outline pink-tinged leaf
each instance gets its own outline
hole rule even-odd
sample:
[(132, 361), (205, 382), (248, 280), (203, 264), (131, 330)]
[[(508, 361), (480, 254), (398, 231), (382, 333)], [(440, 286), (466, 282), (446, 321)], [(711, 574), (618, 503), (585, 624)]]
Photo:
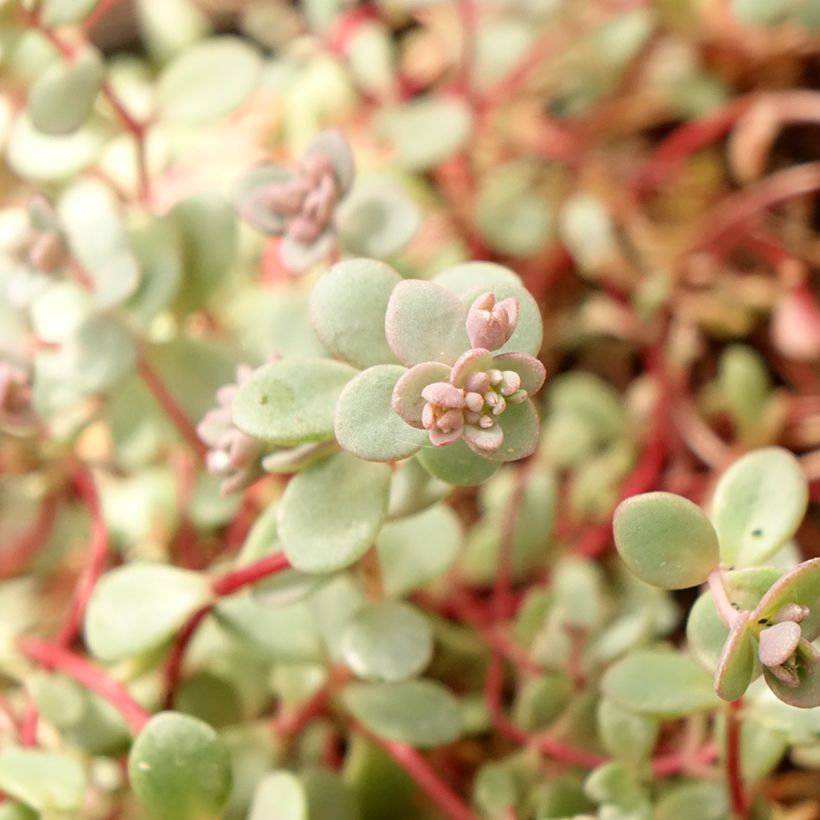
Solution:
[(492, 354), (488, 350), (481, 348), (475, 348), (467, 351), (460, 356), (453, 366), (450, 378), (451, 383), (460, 389), (465, 387), (470, 376), (476, 373), (484, 372), (494, 367)]
[(393, 391), (391, 404), (394, 411), (407, 423), (414, 427), (423, 428), (422, 413), (427, 402), (422, 395), (423, 390), (432, 383), (444, 381), (449, 378), (450, 368), (438, 362), (424, 362), (409, 369), (397, 382)]
[(751, 682), (755, 668), (754, 646), (749, 628), (749, 612), (741, 612), (738, 616), (725, 642), (715, 673), (714, 683), (716, 693), (724, 700), (731, 701), (742, 697)]
[(773, 621), (785, 606), (792, 604), (808, 608), (809, 614), (801, 621), (800, 626), (803, 637), (811, 641), (820, 634), (820, 572), (820, 558), (813, 558), (802, 563), (779, 578), (761, 598), (752, 616), (755, 621)]
[(789, 682), (780, 679), (775, 672), (767, 667), (763, 669), (765, 679), (772, 692), (783, 702), (799, 708), (813, 708), (820, 705), (820, 657), (812, 645), (805, 640), (801, 640), (796, 651), (797, 662), (796, 675), (796, 686), (793, 680)]
[(281, 262), (289, 270), (294, 273), (302, 273), (325, 258), (332, 251), (336, 244), (336, 238), (332, 229), (327, 229), (313, 242), (307, 245), (299, 243), (286, 236), (282, 241), (279, 249)]
[(518, 374), (521, 379), (521, 388), (527, 392), (528, 396), (534, 395), (542, 386), (546, 377), (546, 371), (544, 365), (536, 358), (523, 353), (505, 353), (494, 356), (494, 367), (501, 370), (511, 370)]
[(437, 447), (443, 447), (452, 444), (461, 438), (462, 434), (462, 428), (457, 428), (453, 429), (448, 432), (444, 432), (435, 427), (431, 427), (428, 432), (430, 442)]
[(476, 453), (483, 456), (497, 450), (502, 444), (504, 440), (504, 432), (497, 423), (488, 428), (483, 428), (476, 425), (467, 425), (464, 427), (463, 436), (466, 443)]
[(426, 401), (439, 406), (458, 409), (464, 407), (464, 397), (461, 391), (448, 382), (436, 382), (426, 386), (422, 392), (422, 396)]

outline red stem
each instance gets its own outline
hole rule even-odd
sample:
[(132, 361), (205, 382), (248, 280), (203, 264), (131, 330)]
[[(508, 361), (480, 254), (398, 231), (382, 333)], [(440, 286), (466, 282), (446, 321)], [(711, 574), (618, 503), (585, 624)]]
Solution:
[(37, 746), (37, 729), (39, 718), (37, 707), (33, 699), (29, 696), (24, 709), (19, 728), (19, 738), (22, 746), (31, 748)]
[(323, 686), (297, 710), (292, 715), (281, 711), (274, 720), (274, 728), (279, 735), (285, 738), (295, 737), (316, 717), (324, 711), (329, 699), (329, 686)]
[(474, 816), (470, 809), (448, 785), (437, 774), (426, 760), (413, 748), (401, 743), (380, 738), (357, 726), (359, 731), (379, 746), (400, 766), (404, 769), (435, 804), (452, 820), (474, 820)]
[(103, 671), (76, 653), (52, 643), (29, 637), (21, 637), (18, 641), (19, 649), (25, 656), (47, 668), (58, 671), (106, 699), (122, 716), (134, 734), (138, 734), (149, 720), (150, 716), (147, 711), (137, 704), (123, 686)]
[(181, 629), (165, 663), (164, 672), (165, 688), (164, 709), (173, 709), (176, 692), (181, 679), (181, 671), (185, 652), (198, 627), (211, 610), (213, 605), (209, 604), (198, 610)]
[(734, 820), (748, 820), (748, 810), (742, 782), (740, 766), (740, 745), (741, 723), (738, 715), (742, 709), (742, 700), (729, 702), (726, 717), (726, 760), (725, 758), (727, 784)]
[(108, 536), (96, 488), (92, 476), (84, 466), (78, 464), (74, 469), (72, 479), (81, 499), (89, 512), (91, 523), (90, 545), (84, 566), (76, 585), (70, 608), (55, 641), (62, 646), (69, 646), (76, 638), (91, 594), (103, 570), (108, 554)]
[(248, 585), (289, 568), (290, 564), (283, 553), (279, 552), (260, 559), (251, 564), (231, 571), (215, 579), (212, 587), (217, 596), (223, 597), (231, 594)]
[(153, 369), (143, 357), (137, 363), (137, 373), (163, 410), (200, 460), (204, 461), (207, 451), (205, 444), (200, 440), (194, 427), (175, 399)]

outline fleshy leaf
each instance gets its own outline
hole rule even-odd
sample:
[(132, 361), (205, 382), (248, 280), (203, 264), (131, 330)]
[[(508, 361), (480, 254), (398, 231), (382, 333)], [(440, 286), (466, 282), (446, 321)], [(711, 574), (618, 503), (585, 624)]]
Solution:
[(461, 714), (458, 703), (453, 695), (441, 684), (426, 680), (418, 680), (395, 683), (375, 684), (353, 684), (347, 687), (342, 694), (343, 702), (352, 715), (368, 729), (380, 737), (422, 748), (434, 747), (448, 743), (458, 738), (462, 731)]
[(167, 66), (160, 77), (157, 91), (162, 117), (170, 121), (188, 124), (200, 124), (226, 115), (242, 104), (255, 88), (261, 73), (262, 63), (259, 53), (246, 42), (236, 37), (223, 36), (210, 38), (186, 49)]
[(341, 242), (349, 252), (353, 254), (378, 258), (389, 257), (399, 251), (413, 238), (421, 223), (421, 214), (414, 202), (397, 186), (385, 181), (368, 181), (356, 186), (349, 197), (338, 208), (336, 216)]
[(449, 568), (456, 559), (463, 540), (462, 528), (459, 519), (447, 505), (437, 504), (422, 512), (384, 525), (378, 535), (376, 544), (382, 569), (382, 578), (385, 595), (397, 597), (437, 579)]
[(800, 683), (795, 687), (790, 686), (781, 681), (768, 667), (764, 667), (763, 671), (766, 682), (774, 694), (783, 702), (799, 708), (812, 708), (820, 706), (820, 656), (815, 648), (806, 641), (801, 641), (796, 651), (797, 663), (796, 673)]
[(470, 261), (449, 268), (436, 275), (433, 280), (457, 295), (461, 296), (468, 292), (472, 292), (480, 288), (486, 291), (494, 291), (495, 287), (501, 285), (520, 285), (520, 279), (517, 274), (508, 268), (497, 263), (480, 261)]
[(715, 489), (711, 506), (711, 517), (720, 540), (721, 560), (726, 564), (736, 567), (760, 563), (772, 555), (793, 536), (804, 516), (808, 501), (807, 483), (796, 458), (789, 451), (776, 447), (769, 447), (748, 453), (733, 464), (721, 477)]
[(297, 569), (307, 572), (329, 572), (348, 566), (359, 558), (373, 543), (386, 514), (390, 481), (390, 468), (386, 465), (362, 461), (346, 453), (339, 453), (309, 467), (290, 480), (280, 503), (278, 517), (279, 533), (287, 559)]
[(639, 650), (629, 654), (615, 663), (605, 674), (601, 683), (602, 692), (624, 708), (642, 714), (665, 718), (671, 718), (709, 710), (717, 707), (720, 702), (714, 692), (710, 677), (693, 659), (681, 653), (659, 650)]
[(303, 244), (294, 240), (289, 236), (284, 236), (279, 245), (279, 257), (285, 268), (294, 273), (302, 273), (322, 261), (334, 248), (336, 244), (336, 237), (332, 229), (327, 229), (317, 237), (315, 241), (309, 244)]
[(417, 457), (422, 466), (432, 475), (448, 483), (460, 486), (473, 486), (481, 483), (493, 475), (500, 468), (500, 462), (492, 461), (473, 452), (463, 441), (459, 440), (448, 446), (440, 448), (428, 447), (422, 448)]
[(58, 817), (75, 814), (82, 803), (86, 787), (86, 776), (79, 763), (66, 755), (34, 749), (9, 747), (0, 752), (0, 788), (5, 794), (26, 804), (40, 813), (40, 817)]
[(756, 667), (755, 646), (749, 627), (749, 612), (740, 613), (727, 638), (716, 669), (714, 681), (716, 693), (724, 700), (732, 701), (742, 697), (751, 682)]
[(505, 353), (494, 356), (494, 366), (501, 370), (510, 370), (515, 372), (521, 377), (521, 388), (531, 397), (542, 387), (546, 377), (546, 371), (544, 366), (537, 358), (521, 353)]
[(223, 810), (232, 786), (230, 759), (226, 748), (214, 729), (201, 720), (174, 712), (161, 712), (151, 718), (133, 744), (128, 761), (129, 780), (138, 798), (156, 820), (218, 820), (223, 817)]
[(385, 315), (390, 295), (402, 278), (392, 268), (381, 262), (370, 259), (353, 259), (338, 263), (316, 281), (310, 296), (310, 317), (317, 334), (332, 353), (361, 368), (394, 362), (395, 358), (385, 338)]
[(403, 280), (394, 288), (388, 303), (385, 319), (385, 331), (390, 348), (403, 364), (410, 366), (424, 362), (437, 361), (452, 365), (461, 354), (470, 347), (464, 326), (466, 307), (449, 291), (433, 282), (422, 280)]
[(356, 375), (356, 370), (345, 364), (325, 359), (309, 359), (294, 357), (274, 362), (257, 369), (240, 388), (233, 405), (234, 424), (247, 435), (278, 445), (289, 446), (329, 439), (334, 434), (333, 418), (336, 402), (344, 386)]
[(392, 406), (393, 391), (397, 381), (407, 371), (398, 365), (377, 365), (366, 370), (350, 381), (339, 396), (335, 412), (335, 434), (340, 446), (360, 458), (370, 461), (396, 461), (413, 455), (427, 440), (427, 432), (412, 428), (396, 413)]
[(394, 682), (413, 677), (421, 672), (431, 659), (433, 648), (432, 632), (428, 620), (414, 608), (402, 602), (385, 600), (366, 604), (349, 620), (342, 636), (341, 644), (344, 661), (358, 677), (368, 680)]
[(317, 134), (305, 150), (305, 156), (319, 154), (329, 159), (333, 166), (334, 172), (339, 188), (340, 196), (344, 196), (352, 185), (355, 173), (355, 161), (349, 144), (341, 132), (334, 129), (328, 129)]
[(266, 235), (280, 235), (284, 229), (285, 222), (282, 216), (268, 204), (262, 194), (267, 186), (283, 184), (293, 179), (295, 171), (266, 162), (252, 167), (238, 180), (232, 191), (232, 200), (238, 212), (245, 221)]
[(130, 563), (102, 575), (91, 596), (85, 618), (85, 639), (92, 653), (103, 660), (112, 661), (137, 655), (162, 645), (197, 610), (211, 600), (212, 594), (209, 580), (203, 574), (158, 563)]
[(701, 509), (683, 497), (664, 492), (652, 492), (631, 497), (620, 504), (615, 513), (613, 528), (615, 543), (621, 557), (631, 571), (643, 581), (665, 589), (681, 589), (701, 584), (719, 563), (719, 549), (716, 533)]
[(534, 453), (537, 448), (539, 439), (539, 418), (533, 402), (528, 399), (518, 404), (509, 404), (505, 410), (498, 418), (498, 423), (504, 434), (503, 443), (496, 449), (482, 454), (484, 458), (492, 461), (503, 462), (513, 461), (524, 458)]
[(81, 126), (91, 113), (104, 76), (104, 68), (99, 52), (94, 47), (88, 47), (68, 62), (58, 60), (51, 64), (37, 79), (30, 89), (27, 102), (29, 115), (34, 126), (42, 133), (55, 136), (70, 134)]
[(392, 408), (406, 423), (420, 429), (422, 425), (422, 412), (426, 402), (422, 395), (424, 388), (431, 384), (447, 381), (451, 371), (449, 367), (438, 362), (423, 362), (412, 367), (397, 380), (392, 397)]
[(297, 777), (289, 771), (282, 770), (268, 773), (257, 782), (254, 792), (247, 820), (270, 820), (273, 816), (283, 820), (309, 820), (307, 797), (303, 786)]
[(800, 564), (776, 580), (760, 600), (752, 616), (754, 621), (772, 620), (785, 605), (792, 604), (808, 608), (809, 613), (800, 623), (803, 636), (809, 640), (815, 639), (820, 633), (820, 612), (817, 607), (820, 602), (820, 558), (814, 558)]
[(641, 765), (647, 761), (653, 750), (658, 736), (660, 727), (656, 720), (623, 708), (609, 698), (602, 698), (598, 704), (596, 716), (599, 734), (607, 751), (616, 758), (631, 766)]

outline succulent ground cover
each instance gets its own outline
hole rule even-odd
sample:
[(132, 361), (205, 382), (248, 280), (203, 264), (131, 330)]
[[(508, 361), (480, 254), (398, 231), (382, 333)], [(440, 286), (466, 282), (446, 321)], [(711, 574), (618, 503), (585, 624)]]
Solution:
[(723, 820), (816, 818), (820, 756), (820, 322), (816, 196), (820, 5), (814, 0), (523, 0), (512, 2), (134, 0), (26, 0), (0, 4), (0, 153), (0, 820), (439, 820)]

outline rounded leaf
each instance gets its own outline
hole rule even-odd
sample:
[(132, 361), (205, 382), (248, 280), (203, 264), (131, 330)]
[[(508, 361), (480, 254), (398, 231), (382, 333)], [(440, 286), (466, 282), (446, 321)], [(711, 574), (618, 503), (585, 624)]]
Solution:
[(814, 640), (820, 633), (820, 558), (813, 558), (800, 564), (777, 579), (760, 599), (751, 618), (757, 622), (770, 621), (776, 617), (781, 609), (789, 604), (793, 604), (809, 609), (808, 615), (799, 623), (803, 636), (809, 640)]
[(482, 451), (481, 456), (491, 461), (502, 462), (507, 462), (521, 459), (533, 454), (537, 448), (539, 439), (540, 423), (538, 415), (533, 402), (528, 399), (520, 403), (508, 405), (506, 409), (498, 418), (498, 424), (503, 432), (504, 437), (502, 443), (497, 449), (490, 451)]
[(615, 663), (605, 674), (601, 683), (603, 693), (624, 708), (645, 715), (651, 715), (661, 718), (672, 718), (716, 708), (720, 702), (714, 692), (710, 676), (691, 658), (681, 653), (659, 650), (641, 650), (630, 653)]
[(435, 276), (432, 280), (459, 296), (480, 288), (483, 291), (494, 291), (495, 287), (501, 285), (520, 285), (521, 281), (518, 275), (510, 269), (497, 263), (481, 261), (469, 261), (446, 269)]
[(340, 569), (355, 562), (373, 543), (386, 514), (391, 472), (387, 465), (363, 461), (345, 453), (339, 453), (309, 467), (291, 479), (283, 495), (278, 512), (278, 527), (285, 554), (294, 568), (307, 572), (328, 572)]
[(454, 563), (463, 541), (462, 527), (457, 516), (447, 505), (437, 504), (422, 512), (385, 524), (379, 532), (376, 543), (382, 572), (382, 578), (385, 595), (399, 597), (414, 589), (436, 580)]
[(344, 449), (363, 459), (370, 461), (396, 461), (413, 455), (427, 440), (427, 432), (412, 428), (397, 414), (391, 405), (395, 384), (406, 371), (398, 365), (377, 365), (366, 370), (350, 381), (339, 396), (335, 412), (335, 432), (338, 443)]
[(394, 362), (395, 358), (385, 338), (385, 314), (392, 291), (401, 280), (399, 274), (386, 264), (372, 259), (353, 259), (338, 263), (316, 281), (310, 296), (310, 317), (317, 334), (331, 353), (362, 369), (377, 364)]
[(105, 661), (113, 661), (137, 655), (160, 646), (180, 628), (192, 614), (211, 600), (212, 594), (208, 578), (199, 573), (162, 564), (134, 562), (112, 570), (101, 577), (92, 594), (85, 617), (85, 641), (94, 655)]
[(210, 38), (184, 50), (163, 71), (158, 84), (158, 98), (162, 117), (167, 120), (189, 124), (198, 124), (226, 115), (242, 104), (255, 88), (261, 74), (262, 62), (259, 53), (244, 41), (232, 36)]
[(755, 651), (756, 647), (749, 628), (749, 618), (747, 613), (741, 613), (730, 631), (717, 665), (714, 681), (715, 691), (723, 699), (729, 701), (737, 700), (744, 695), (755, 673), (757, 664)]
[(778, 447), (770, 447), (751, 452), (737, 460), (721, 477), (715, 489), (711, 505), (711, 517), (719, 538), (722, 561), (732, 567), (760, 563), (772, 555), (794, 535), (805, 514), (808, 502), (807, 483), (796, 458), (788, 451)]
[(386, 600), (365, 604), (349, 621), (342, 635), (341, 645), (344, 661), (358, 677), (369, 680), (391, 682), (403, 680), (419, 674), (430, 661), (433, 649), (433, 636), (428, 620), (414, 608), (402, 602)]
[(128, 761), (128, 772), (131, 785), (138, 798), (156, 820), (218, 820), (223, 817), (223, 810), (231, 791), (232, 781), (230, 759), (226, 748), (213, 728), (198, 719), (173, 712), (162, 712), (152, 717), (133, 744)]
[(804, 640), (798, 645), (796, 653), (798, 685), (794, 686), (787, 685), (776, 676), (768, 667), (764, 667), (763, 672), (767, 684), (774, 694), (783, 702), (799, 708), (812, 708), (820, 706), (820, 655), (813, 645)]
[(451, 371), (450, 367), (438, 362), (423, 362), (412, 367), (404, 373), (397, 381), (393, 391), (391, 404), (394, 411), (409, 425), (421, 429), (423, 408), (427, 402), (422, 393), (427, 386), (435, 383), (448, 381)]
[(256, 785), (247, 820), (270, 820), (275, 817), (279, 820), (309, 820), (307, 797), (304, 787), (297, 777), (288, 771), (274, 771), (261, 778)]
[(234, 187), (231, 198), (238, 213), (248, 223), (263, 233), (272, 236), (281, 235), (285, 226), (285, 220), (277, 211), (270, 206), (262, 195), (268, 186), (284, 184), (295, 178), (295, 171), (265, 162), (252, 167), (241, 177)]
[(84, 770), (76, 760), (63, 754), (48, 752), (35, 749), (10, 747), (0, 752), (0, 790), (10, 797), (24, 803), (39, 812), (41, 817), (74, 815), (81, 806), (86, 788), (86, 778)]
[(330, 360), (293, 357), (259, 367), (240, 388), (233, 402), (233, 420), (237, 427), (249, 436), (282, 446), (290, 446), (332, 438), (334, 431), (334, 411), (337, 400), (344, 386), (356, 375), (356, 371), (348, 365)]
[(73, 23), (83, 19), (97, 6), (100, 0), (44, 0), (41, 4), (41, 18), (46, 27), (52, 28)]
[(457, 699), (441, 684), (425, 680), (375, 684), (352, 684), (345, 689), (342, 696), (344, 704), (354, 717), (368, 729), (380, 737), (422, 748), (428, 748), (449, 743), (458, 738), (462, 730), (461, 713)]
[(29, 116), (34, 127), (45, 134), (55, 136), (70, 134), (79, 128), (91, 113), (104, 76), (104, 67), (99, 53), (93, 46), (84, 49), (69, 61), (56, 60), (39, 76), (30, 89), (27, 102)]
[(656, 720), (623, 708), (615, 702), (605, 697), (599, 701), (596, 714), (598, 730), (604, 746), (609, 754), (631, 766), (637, 766), (646, 762), (652, 753), (658, 737), (660, 727)]
[(429, 473), (445, 482), (459, 486), (471, 486), (480, 484), (495, 474), (501, 465), (499, 461), (492, 461), (473, 452), (461, 439), (448, 446), (439, 448), (431, 447), (423, 447), (417, 455), (418, 460)]
[(414, 236), (421, 224), (421, 214), (417, 206), (398, 186), (385, 182), (374, 182), (370, 181), (356, 186), (349, 197), (342, 203), (337, 212), (337, 225), (342, 243), (351, 254), (381, 258), (388, 257), (402, 249)]
[(618, 506), (612, 523), (616, 548), (629, 569), (641, 580), (663, 589), (681, 589), (701, 584), (719, 563), (719, 549), (716, 533), (701, 509), (685, 498), (667, 492), (651, 492), (629, 498)]
[(453, 293), (434, 282), (410, 279), (401, 281), (393, 290), (388, 303), (385, 319), (385, 332), (390, 347), (398, 359), (408, 367), (424, 362), (437, 361), (452, 365), (460, 355), (470, 347), (465, 328), (466, 308)]

